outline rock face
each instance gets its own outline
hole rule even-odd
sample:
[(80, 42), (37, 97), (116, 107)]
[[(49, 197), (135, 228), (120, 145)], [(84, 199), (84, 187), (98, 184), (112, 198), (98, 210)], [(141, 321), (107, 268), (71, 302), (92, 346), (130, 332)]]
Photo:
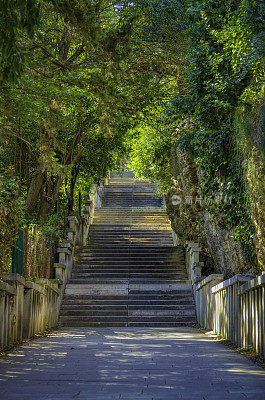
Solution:
[(241, 246), (239, 242), (233, 239), (232, 235), (230, 230), (222, 228), (218, 223), (218, 221), (214, 218), (206, 211), (204, 214), (204, 230), (206, 241), (206, 245), (208, 246), (209, 252), (214, 262), (215, 270), (217, 272), (223, 273), (226, 276), (231, 276), (237, 273), (242, 273), (251, 270), (251, 266), (247, 264), (244, 258), (243, 252)]
[(241, 246), (239, 242), (233, 239), (231, 231), (226, 227), (221, 219), (214, 217), (205, 210), (205, 204), (200, 195), (200, 172), (198, 167), (189, 153), (183, 152), (178, 149), (174, 149), (172, 156), (172, 166), (173, 184), (166, 196), (166, 204), (172, 227), (176, 234), (177, 240), (180, 244), (184, 244), (188, 241), (200, 242), (202, 249), (202, 258), (206, 265), (204, 273), (222, 273), (227, 277), (251, 270), (251, 266), (245, 260)]

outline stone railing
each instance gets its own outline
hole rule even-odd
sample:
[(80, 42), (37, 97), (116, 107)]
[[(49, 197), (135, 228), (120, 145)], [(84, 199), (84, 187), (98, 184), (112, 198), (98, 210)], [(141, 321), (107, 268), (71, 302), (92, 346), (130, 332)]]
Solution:
[(241, 285), (246, 282), (252, 279), (254, 275), (246, 275), (238, 274), (233, 277), (222, 282), (211, 288), (212, 296), (212, 300), (215, 305), (215, 311), (213, 315), (213, 331), (219, 335), (223, 338), (232, 342), (237, 346), (239, 342), (239, 334), (241, 322), (240, 316), (240, 312), (238, 302), (238, 291)]
[(58, 298), (60, 292), (57, 281), (56, 284), (45, 278), (40, 279), (39, 282), (26, 282), (24, 278), (18, 274), (6, 274), (1, 278), (4, 280), (0, 282), (0, 348), (4, 348), (19, 343), (24, 339), (33, 337), (36, 334), (56, 326), (58, 313)]
[(212, 292), (211, 291), (214, 286), (224, 280), (222, 274), (213, 274), (204, 279), (195, 286), (195, 299), (196, 309), (197, 321), (202, 328), (212, 330), (214, 329), (214, 317), (216, 313), (215, 303), (213, 300)]
[(69, 227), (67, 231), (67, 239), (62, 241), (57, 249), (58, 255), (58, 263), (54, 263), (55, 273), (55, 279), (35, 279), (34, 282), (25, 280), (25, 278), (18, 274), (5, 274), (0, 277), (0, 349), (14, 345), (37, 334), (57, 326), (60, 306), (66, 284), (71, 275), (75, 250), (77, 247), (85, 245), (94, 214), (94, 208), (101, 205), (101, 198), (104, 185), (108, 183), (108, 179), (101, 180), (100, 186), (93, 185), (90, 193), (89, 200), (86, 204), (83, 212), (83, 216), (68, 216)]
[(199, 256), (201, 249), (198, 243), (193, 242), (189, 242), (186, 246), (186, 264), (188, 279), (191, 280), (193, 286), (194, 294), (195, 296), (196, 292), (196, 285), (201, 279), (201, 270), (204, 264), (202, 264), (204, 263), (199, 261)]
[(201, 269), (203, 265), (199, 260), (200, 246), (196, 243), (189, 243), (186, 247), (186, 264), (188, 276), (191, 281), (193, 287), (196, 310), (197, 322), (203, 328), (209, 330), (239, 347), (247, 349), (252, 348), (261, 356), (265, 358), (265, 274), (255, 278), (250, 274), (238, 274), (229, 279), (225, 280), (222, 274), (213, 274), (205, 278), (201, 276)]
[(265, 272), (264, 274), (253, 279), (240, 286), (238, 291), (239, 323), (239, 336), (238, 345), (243, 348), (252, 348), (265, 359)]

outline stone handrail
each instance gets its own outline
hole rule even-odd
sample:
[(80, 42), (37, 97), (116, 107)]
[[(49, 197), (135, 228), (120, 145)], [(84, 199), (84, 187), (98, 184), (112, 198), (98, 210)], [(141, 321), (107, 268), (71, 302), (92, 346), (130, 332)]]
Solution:
[(214, 330), (214, 316), (216, 311), (215, 308), (215, 303), (213, 300), (212, 292), (212, 288), (217, 284), (223, 281), (223, 274), (212, 274), (207, 277), (197, 284), (196, 283), (195, 298), (196, 310), (197, 320), (201, 327), (205, 329)]
[(265, 358), (265, 274), (255, 278), (250, 274), (238, 274), (229, 279), (223, 281), (223, 276), (218, 274), (209, 276), (200, 282), (196, 284), (196, 290), (195, 299), (198, 323), (203, 328), (211, 330), (217, 335), (231, 342), (241, 348), (247, 349), (251, 348), (262, 357)]
[(240, 324), (240, 331), (238, 345), (243, 348), (251, 348), (264, 358), (265, 358), (265, 273), (241, 285), (238, 290), (238, 301)]
[(191, 281), (193, 287), (196, 310), (197, 322), (202, 328), (210, 330), (221, 337), (230, 341), (238, 347), (254, 349), (259, 355), (265, 358), (265, 274), (254, 278), (253, 274), (238, 274), (229, 279), (225, 280), (223, 274), (212, 274), (205, 278), (201, 277), (201, 269), (204, 264), (199, 261), (200, 249), (199, 244), (191, 242), (186, 245), (186, 264), (188, 277)]
[(216, 334), (221, 335), (225, 339), (230, 341), (237, 345), (239, 341), (240, 319), (239, 317), (238, 298), (237, 294), (241, 284), (245, 283), (253, 278), (253, 275), (247, 274), (237, 274), (237, 275), (218, 284), (211, 289), (213, 297), (213, 301), (215, 305), (215, 312), (213, 316), (213, 320), (214, 324), (213, 329)]

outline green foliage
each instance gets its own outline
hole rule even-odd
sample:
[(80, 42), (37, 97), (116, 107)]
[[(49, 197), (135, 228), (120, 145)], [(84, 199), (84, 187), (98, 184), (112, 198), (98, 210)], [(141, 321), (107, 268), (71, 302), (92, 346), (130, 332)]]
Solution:
[[(172, 174), (170, 168), (173, 148), (177, 146), (191, 154), (198, 165), (202, 174), (201, 190), (206, 196), (219, 192), (224, 198), (232, 196), (232, 204), (220, 203), (208, 208), (210, 212), (219, 216), (233, 229), (235, 238), (241, 241), (249, 258), (253, 256), (254, 229), (251, 220), (251, 198), (246, 188), (246, 169), (242, 166), (249, 157), (248, 146), (253, 146), (253, 138), (248, 138), (247, 133), (264, 99), (264, 30), (265, 10), (263, 2), (247, 0), (164, 0), (140, 0), (118, 3), (108, 0), (89, 1), (85, 0), (11, 0), (0, 4), (0, 80), (4, 81), (0, 96), (0, 106), (3, 111), (0, 115), (0, 145), (7, 150), (0, 153), (0, 172), (8, 170), (12, 176), (18, 176), (19, 189), (35, 218), (61, 228), (57, 231), (45, 232), (51, 237), (61, 235), (66, 213), (78, 208), (78, 193), (85, 197), (92, 182), (96, 182), (107, 173), (108, 169), (114, 169), (127, 157), (131, 157), (131, 165), (138, 176), (160, 181), (162, 192), (171, 186)], [(248, 177), (263, 169), (260, 163), (248, 162)], [(236, 114), (246, 106), (249, 117), (239, 123)], [(261, 150), (264, 142), (264, 131), (260, 136), (259, 159), (264, 161)], [(39, 181), (33, 180), (39, 170)], [(57, 212), (60, 222), (54, 219)]]
[(20, 197), (18, 184), (17, 179), (11, 177), (7, 175), (0, 175), (0, 273), (7, 272), (9, 267), (10, 261), (11, 249), (17, 234), (17, 229), (23, 225), (24, 221), (24, 208), (23, 199)]
[(44, 221), (40, 221), (38, 225), (38, 233), (44, 237), (45, 237), (47, 246), (48, 245), (57, 244), (60, 240), (64, 239), (64, 227), (65, 229), (63, 222), (64, 222), (60, 213), (52, 214), (47, 217)]
[(39, 21), (39, 5), (37, 0), (2, 0), (0, 4), (0, 82), (7, 80), (12, 81), (17, 81), (24, 71), (27, 51), (21, 39), (22, 36), (25, 32), (32, 39)]
[[(211, 213), (221, 217), (232, 230), (235, 238), (241, 242), (245, 251), (247, 258), (255, 262), (255, 250), (254, 243), (255, 231), (251, 216), (252, 204), (246, 188), (246, 175), (243, 167), (246, 153), (241, 151), (234, 123), (239, 105), (248, 103), (250, 108), (259, 104), (264, 98), (264, 2), (212, 0), (192, 0), (180, 2), (168, 1), (160, 3), (154, 1), (141, 3), (145, 5), (144, 14), (148, 21), (147, 25), (151, 33), (149, 38), (160, 43), (167, 43), (173, 36), (176, 42), (182, 41), (186, 45), (182, 45), (181, 60), (175, 60), (176, 70), (182, 72), (176, 77), (175, 93), (171, 93), (168, 99), (158, 111), (162, 115), (167, 115), (167, 119), (160, 119), (159, 128), (149, 128), (159, 118), (154, 114), (149, 123), (142, 122), (136, 129), (138, 136), (133, 140), (132, 153), (134, 169), (144, 176), (162, 180), (166, 191), (170, 180), (168, 169), (171, 157), (170, 146), (177, 146), (191, 154), (200, 168), (202, 179), (201, 185), (202, 195), (211, 196), (218, 192), (223, 198), (232, 198), (232, 202), (221, 202), (207, 208)], [(250, 142), (244, 139), (244, 146), (247, 147)], [(252, 123), (255, 113), (255, 109), (252, 116)], [(156, 158), (155, 154), (163, 154)], [(157, 109), (154, 102), (153, 109)]]
[[(246, 63), (247, 45), (250, 41), (249, 33), (253, 27), (254, 20), (258, 21), (257, 4), (246, 2), (206, 1), (193, 1), (187, 15), (190, 21), (191, 49), (189, 53), (188, 75), (189, 99), (192, 114), (195, 121), (192, 138), (188, 133), (189, 146), (202, 171), (203, 183), (203, 189), (207, 192), (214, 190), (220, 192), (224, 196), (233, 196), (232, 204), (228, 206), (222, 203), (211, 211), (224, 217), (234, 232), (234, 237), (241, 242), (248, 258), (253, 260), (254, 248), (254, 234), (255, 230), (252, 224), (250, 212), (251, 210), (250, 203), (245, 190), (244, 171), (242, 167), (243, 157), (238, 151), (233, 123), (238, 105), (246, 98), (246, 94), (255, 77), (257, 63), (253, 61)], [(184, 131), (179, 144), (188, 140), (184, 137), (188, 134)], [(259, 52), (252, 42), (251, 46), (255, 54)], [(240, 40), (235, 39), (235, 35), (240, 36)], [(241, 47), (244, 41), (245, 50)], [(250, 14), (252, 15), (250, 24)]]

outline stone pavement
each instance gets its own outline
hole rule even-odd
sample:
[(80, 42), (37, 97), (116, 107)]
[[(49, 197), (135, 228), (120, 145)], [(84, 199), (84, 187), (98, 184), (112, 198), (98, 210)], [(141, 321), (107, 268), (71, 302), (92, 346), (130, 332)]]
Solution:
[(66, 328), (51, 336), (34, 340), (12, 351), (6, 356), (0, 358), (0, 400), (7, 400), (112, 400), (176, 400), (180, 399), (191, 400), (234, 400), (245, 399), (265, 400), (265, 371), (240, 355), (192, 328), (107, 328), (100, 328)]

